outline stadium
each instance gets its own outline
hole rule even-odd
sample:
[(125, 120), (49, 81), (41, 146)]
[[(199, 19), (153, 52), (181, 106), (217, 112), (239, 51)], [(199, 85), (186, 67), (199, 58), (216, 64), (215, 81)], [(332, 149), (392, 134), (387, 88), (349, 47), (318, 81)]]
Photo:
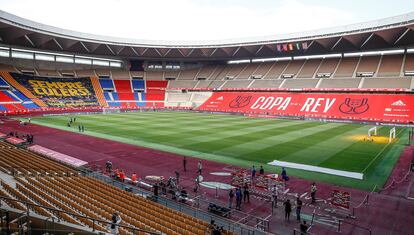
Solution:
[[(74, 31), (41, 23), (0, 10), (0, 213), (2, 234), (168, 234), (176, 235), (233, 234), (414, 234), (414, 176), (414, 12), (400, 15), (342, 26), (262, 37), (208, 40), (154, 40), (125, 38)], [(288, 209), (291, 218), (285, 218)]]

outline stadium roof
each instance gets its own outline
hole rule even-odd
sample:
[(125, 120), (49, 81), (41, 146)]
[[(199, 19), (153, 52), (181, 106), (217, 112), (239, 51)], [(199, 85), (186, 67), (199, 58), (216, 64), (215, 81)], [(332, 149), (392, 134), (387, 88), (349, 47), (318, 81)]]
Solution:
[[(362, 23), (311, 31), (251, 38), (203, 41), (169, 41), (132, 39), (104, 36), (78, 32), (59, 28), (31, 21), (0, 10), (0, 42), (4, 45), (61, 52), (69, 52), (87, 55), (116, 57), (132, 59), (197, 59), (212, 60), (252, 58), (259, 58), (292, 55), (305, 55), (351, 51), (383, 49), (397, 47), (406, 47), (414, 44), (414, 12), (393, 17)], [(302, 48), (304, 42), (307, 49)]]

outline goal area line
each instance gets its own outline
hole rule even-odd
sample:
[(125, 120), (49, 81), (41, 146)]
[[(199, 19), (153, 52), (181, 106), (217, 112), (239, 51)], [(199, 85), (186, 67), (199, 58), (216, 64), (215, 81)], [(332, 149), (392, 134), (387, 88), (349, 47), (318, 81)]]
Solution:
[(281, 161), (275, 160), (267, 164), (281, 167), (285, 167), (289, 168), (298, 169), (315, 172), (323, 173), (333, 175), (340, 176), (357, 179), (362, 180), (363, 178), (363, 173), (354, 172), (338, 170), (327, 168), (315, 166), (296, 163)]

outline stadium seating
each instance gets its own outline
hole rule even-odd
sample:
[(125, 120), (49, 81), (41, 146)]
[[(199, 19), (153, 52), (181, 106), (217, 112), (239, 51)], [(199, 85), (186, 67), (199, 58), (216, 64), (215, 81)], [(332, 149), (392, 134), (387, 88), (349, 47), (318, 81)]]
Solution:
[[(175, 235), (182, 234), (206, 234), (208, 223), (171, 209), (92, 178), (78, 176), (75, 170), (28, 151), (16, 148), (4, 142), (0, 142), (0, 170), (7, 174), (14, 174), (16, 183), (11, 184), (1, 180), (0, 195), (39, 205), (65, 211), (73, 214), (106, 221), (110, 221), (114, 211), (119, 212), (122, 218), (121, 225), (142, 229), (149, 231)], [(106, 224), (98, 222), (94, 224), (92, 220), (63, 213), (57, 213), (38, 207), (32, 206), (31, 208), (35, 213), (48, 217), (58, 217), (70, 223), (84, 226), (93, 227), (99, 231), (108, 232)], [(13, 201), (5, 201), (9, 206), (21, 210), (26, 210), (26, 205)], [(130, 234), (126, 229), (120, 228), (120, 234)], [(141, 231), (136, 234), (146, 234)]]
[(353, 77), (354, 72), (356, 67), (358, 63), (360, 58), (358, 57), (345, 57), (347, 58), (342, 58), (336, 70), (334, 77), (341, 78), (347, 77), (349, 78)]
[(15, 169), (15, 174), (20, 175), (37, 175), (41, 174), (56, 175), (60, 175), (75, 174), (74, 170), (70, 168), (38, 155), (32, 152), (14, 147), (13, 145), (4, 142), (0, 142), (0, 170), (7, 173), (11, 174), (11, 169)]
[(111, 77), (114, 79), (131, 79), (130, 73), (129, 71), (121, 70), (115, 70), (111, 71)]
[(184, 70), (180, 72), (177, 78), (177, 80), (194, 80), (196, 77), (198, 73), (199, 75), (200, 68), (196, 68), (198, 69), (190, 69)]
[(299, 89), (302, 88), (315, 88), (318, 82), (318, 79), (284, 79), (286, 80), (282, 83), (281, 88)]
[(166, 79), (173, 80), (177, 79), (179, 77), (180, 71), (166, 71), (164, 74), (164, 78)]
[(375, 74), (378, 68), (378, 65), (381, 58), (380, 56), (365, 56), (361, 57), (360, 61), (356, 70), (357, 73), (360, 73), (371, 72)]
[(381, 63), (379, 67), (377, 76), (380, 77), (391, 77), (395, 76), (396, 77), (400, 76), (403, 59), (404, 55), (384, 55), (382, 58)]
[(297, 76), (297, 78), (310, 78), (314, 77), (316, 71), (320, 65), (322, 61), (321, 59), (309, 59), (308, 61), (307, 59), (303, 67)]
[(338, 65), (340, 61), (340, 58), (327, 58), (329, 59), (324, 59), (321, 64), (317, 72), (317, 74), (321, 74), (326, 73), (333, 74)]
[(164, 78), (164, 72), (160, 71), (149, 71), (145, 72), (145, 79), (148, 80), (163, 80)]
[(220, 88), (224, 83), (224, 81), (215, 81), (203, 80), (198, 82), (195, 88), (202, 88), (207, 89), (205, 88), (213, 89)]
[(410, 72), (414, 71), (414, 53), (410, 53), (412, 54), (406, 54), (405, 61), (404, 60), (404, 65), (403, 72), (412, 71)]
[(269, 71), (272, 67), (274, 63), (272, 62), (264, 62), (262, 63), (258, 63), (258, 65), (257, 69), (251, 74), (257, 76), (261, 76), (263, 79), (265, 76)]
[(385, 88), (394, 89), (405, 88), (409, 89), (411, 85), (411, 78), (403, 77), (401, 78), (365, 78), (361, 88)]
[(320, 83), (318, 88), (358, 88), (361, 81), (361, 78), (347, 79), (346, 78), (342, 79), (339, 78), (335, 79), (327, 78), (329, 79), (322, 79)]
[(198, 82), (198, 81), (179, 80), (175, 80), (177, 81), (170, 81), (169, 84), (168, 88), (175, 88), (190, 89), (194, 88)]
[(279, 78), (282, 73), (286, 68), (289, 63), (289, 61), (280, 61), (273, 63), (271, 68), (270, 69), (267, 73), (265, 73), (263, 78), (268, 79), (275, 79)]
[(294, 61), (290, 61), (290, 62), (284, 71), (283, 70), (282, 76), (285, 75), (291, 75), (295, 76), (300, 72), (302, 68), (305, 63), (305, 60), (292, 60)]
[[(359, 89), (412, 89), (410, 77), (405, 77), (404, 72), (414, 72), (414, 54), (408, 54), (348, 57), (338, 58), (285, 60), (270, 62), (261, 62), (234, 64), (218, 64), (194, 65), (188, 69), (173, 71), (130, 71), (118, 69), (111, 70), (107, 69), (85, 69), (72, 71), (75, 76), (91, 78), (93, 87), (100, 106), (105, 107), (137, 108), (145, 106), (150, 107), (162, 107), (166, 101), (169, 106), (195, 107), (192, 98), (182, 100), (173, 93), (169, 96), (164, 96), (167, 91), (185, 89), (205, 90), (270, 89), (342, 89)], [(9, 73), (1, 72), (4, 78), (0, 79), (0, 107), (0, 111), (18, 111), (36, 109), (48, 106), (29, 92), (24, 86), (12, 78)], [(40, 75), (61, 77), (61, 73), (55, 70), (39, 69), (35, 71)], [(368, 73), (371, 78), (360, 79), (361, 73)], [(166, 77), (175, 80), (165, 81)]]
[(257, 69), (259, 65), (258, 63), (252, 63), (250, 64), (249, 64), (238, 74), (236, 78), (239, 79), (249, 79)]
[(205, 79), (209, 79), (214, 76), (214, 75), (219, 68), (221, 66), (217, 65), (209, 65), (202, 67), (196, 77), (196, 79), (200, 78)]
[(229, 80), (224, 83), (224, 85), (220, 88), (224, 89), (228, 89), (228, 88), (232, 89), (243, 88), (248, 88), (249, 86), (252, 82), (252, 80)]
[(279, 87), (283, 80), (279, 79), (275, 80), (274, 79), (270, 80), (270, 79), (268, 80), (254, 80), (252, 84), (251, 83), (250, 88), (259, 88), (263, 89), (272, 88), (279, 88)]

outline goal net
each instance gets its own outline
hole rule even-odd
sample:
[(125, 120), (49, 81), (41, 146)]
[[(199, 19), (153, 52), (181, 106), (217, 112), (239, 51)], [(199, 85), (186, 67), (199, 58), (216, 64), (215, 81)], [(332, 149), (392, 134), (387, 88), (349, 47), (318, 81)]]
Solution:
[(373, 127), (369, 129), (368, 132), (368, 140), (371, 140), (372, 133), (375, 137), (377, 134), (377, 127)]
[(120, 108), (110, 107), (106, 107), (108, 108), (103, 108), (102, 111), (103, 114), (118, 113), (122, 112), (121, 111)]
[(394, 127), (390, 130), (389, 139), (389, 143), (391, 143), (393, 139), (397, 138), (396, 137), (396, 128)]

